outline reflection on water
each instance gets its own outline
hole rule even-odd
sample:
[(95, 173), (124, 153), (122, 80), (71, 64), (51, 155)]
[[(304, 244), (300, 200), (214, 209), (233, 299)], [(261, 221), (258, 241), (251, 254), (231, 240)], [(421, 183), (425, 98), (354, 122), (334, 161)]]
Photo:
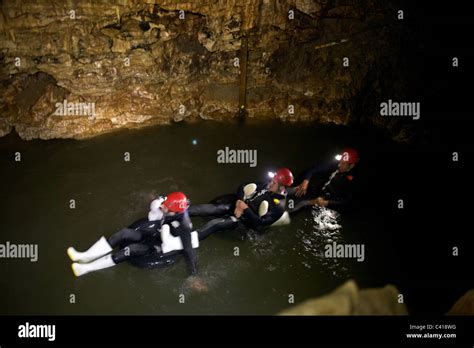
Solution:
[(335, 258), (326, 258), (324, 255), (326, 245), (334, 242), (339, 243), (343, 243), (342, 228), (339, 222), (340, 218), (340, 214), (333, 210), (323, 207), (313, 207), (311, 213), (311, 218), (305, 219), (305, 229), (297, 229), (297, 235), (301, 245), (301, 250), (300, 254), (303, 258), (303, 265), (309, 269), (316, 265), (324, 270), (328, 270), (334, 276), (340, 278), (347, 278), (349, 275), (343, 259)]

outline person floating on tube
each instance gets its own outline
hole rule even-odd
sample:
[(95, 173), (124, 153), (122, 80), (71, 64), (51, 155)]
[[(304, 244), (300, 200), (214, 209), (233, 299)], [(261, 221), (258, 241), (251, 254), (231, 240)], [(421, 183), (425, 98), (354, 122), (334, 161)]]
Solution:
[(197, 230), (200, 241), (216, 231), (234, 229), (241, 225), (255, 230), (259, 230), (267, 226), (271, 226), (288, 223), (289, 219), (288, 214), (285, 210), (286, 202), (286, 188), (293, 184), (293, 173), (287, 168), (280, 168), (274, 173), (270, 173), (270, 180), (265, 183), (247, 183), (243, 184), (238, 188), (237, 193), (230, 198), (228, 202), (222, 202), (210, 204), (206, 204), (192, 205), (189, 209), (190, 216), (212, 216), (217, 218), (209, 221), (201, 228)]
[(150, 211), (147, 218), (138, 221), (128, 228), (123, 229), (108, 238), (102, 237), (85, 252), (80, 252), (71, 246), (66, 252), (72, 261), (72, 272), (78, 277), (91, 272), (111, 267), (134, 258), (147, 257), (155, 255), (157, 259), (165, 257), (171, 253), (182, 250), (187, 260), (190, 276), (190, 285), (198, 290), (206, 290), (206, 286), (197, 276), (197, 259), (195, 251), (199, 244), (197, 233), (192, 231), (192, 223), (188, 214), (189, 202), (185, 194), (181, 192), (173, 192), (164, 197), (153, 200), (150, 206)]
[(298, 211), (307, 206), (318, 206), (336, 210), (343, 210), (348, 208), (353, 197), (354, 185), (354, 168), (357, 164), (359, 160), (359, 156), (358, 151), (352, 148), (346, 148), (334, 158), (337, 160), (326, 164), (316, 165), (305, 171), (302, 176), (303, 180), (299, 185), (288, 189), (288, 205), (287, 209), (291, 213)]

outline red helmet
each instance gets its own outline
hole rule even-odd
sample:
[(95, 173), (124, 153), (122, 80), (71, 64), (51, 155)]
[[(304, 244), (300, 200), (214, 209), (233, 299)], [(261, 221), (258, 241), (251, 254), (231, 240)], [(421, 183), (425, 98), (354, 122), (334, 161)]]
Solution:
[(181, 192), (173, 192), (169, 194), (168, 194), (165, 200), (162, 204), (164, 206), (170, 211), (172, 212), (181, 213), (185, 211), (189, 206), (189, 202), (185, 194)]
[(273, 178), (278, 184), (288, 187), (292, 185), (293, 183), (293, 175), (291, 171), (287, 168), (279, 168), (276, 172)]
[(345, 162), (349, 164), (354, 164), (358, 162), (359, 160), (359, 156), (358, 151), (352, 148), (345, 148), (340, 155), (341, 156), (340, 161)]

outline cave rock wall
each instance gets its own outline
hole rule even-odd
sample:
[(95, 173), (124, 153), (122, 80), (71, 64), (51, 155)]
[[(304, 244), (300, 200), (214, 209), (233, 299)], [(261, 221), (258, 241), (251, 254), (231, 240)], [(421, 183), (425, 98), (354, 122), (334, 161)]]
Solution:
[[(239, 84), (240, 70), (238, 62), (243, 36), (248, 39), (247, 110), (249, 118), (344, 123), (370, 122), (386, 127), (391, 126), (371, 114), (376, 112), (374, 106), (385, 93), (394, 93), (403, 88), (403, 81), (391, 81), (389, 88), (383, 80), (383, 74), (397, 75), (400, 38), (397, 33), (396, 3), (390, 1), (264, 0), (247, 1), (241, 0), (162, 1), (112, 0), (88, 1), (33, 0), (23, 1), (5, 0), (0, 5), (1, 112), (0, 123), (0, 136), (7, 134), (14, 129), (23, 139), (84, 138), (117, 129), (200, 119), (227, 120), (234, 118), (239, 107)], [(343, 58), (349, 58), (349, 67), (343, 66)]]

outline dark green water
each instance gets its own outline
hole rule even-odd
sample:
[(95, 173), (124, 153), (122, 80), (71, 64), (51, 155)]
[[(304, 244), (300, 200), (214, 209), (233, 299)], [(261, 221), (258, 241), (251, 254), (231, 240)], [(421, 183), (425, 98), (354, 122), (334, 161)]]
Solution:
[[(1, 224), (0, 243), (36, 243), (39, 248), (39, 259), (36, 263), (21, 259), (0, 259), (1, 314), (273, 314), (288, 307), (288, 294), (294, 294), (295, 303), (326, 293), (350, 278), (355, 278), (362, 286), (378, 286), (385, 283), (391, 270), (397, 267), (397, 257), (386, 237), (374, 239), (391, 223), (374, 207), (366, 206), (349, 215), (326, 218), (329, 223), (322, 230), (310, 210), (293, 217), (291, 225), (273, 228), (264, 234), (228, 232), (213, 235), (201, 243), (198, 253), (200, 273), (211, 289), (205, 294), (192, 293), (185, 286), (186, 270), (184, 261), (166, 269), (142, 270), (126, 264), (76, 278), (72, 274), (66, 248), (72, 245), (82, 251), (103, 235), (108, 236), (137, 219), (146, 215), (151, 195), (178, 190), (185, 191), (193, 203), (204, 203), (221, 194), (233, 192), (241, 182), (264, 179), (267, 172), (280, 166), (289, 166), (296, 174), (318, 160), (332, 158), (337, 150), (347, 144), (358, 146), (362, 150), (370, 148), (375, 150), (384, 138), (333, 126), (317, 126), (270, 123), (242, 126), (207, 122), (190, 125), (182, 124), (119, 132), (83, 141), (63, 140), (23, 142), (14, 134), (0, 139), (2, 181), (0, 218)], [(319, 255), (325, 242), (366, 243), (366, 261), (324, 259)], [(234, 149), (257, 149), (258, 165), (253, 169), (247, 164), (218, 164), (216, 153), (227, 146)], [(22, 162), (14, 162), (14, 154), (21, 151)], [(69, 199), (76, 200), (76, 209), (69, 209)], [(205, 220), (194, 218), (195, 227), (202, 225)], [(130, 162), (124, 162), (124, 152), (131, 154)], [(186, 295), (184, 304), (178, 302), (181, 293)], [(373, 167), (366, 181), (377, 174)], [(240, 248), (240, 256), (234, 256), (234, 247)], [(75, 295), (75, 304), (70, 303), (71, 294)]]

